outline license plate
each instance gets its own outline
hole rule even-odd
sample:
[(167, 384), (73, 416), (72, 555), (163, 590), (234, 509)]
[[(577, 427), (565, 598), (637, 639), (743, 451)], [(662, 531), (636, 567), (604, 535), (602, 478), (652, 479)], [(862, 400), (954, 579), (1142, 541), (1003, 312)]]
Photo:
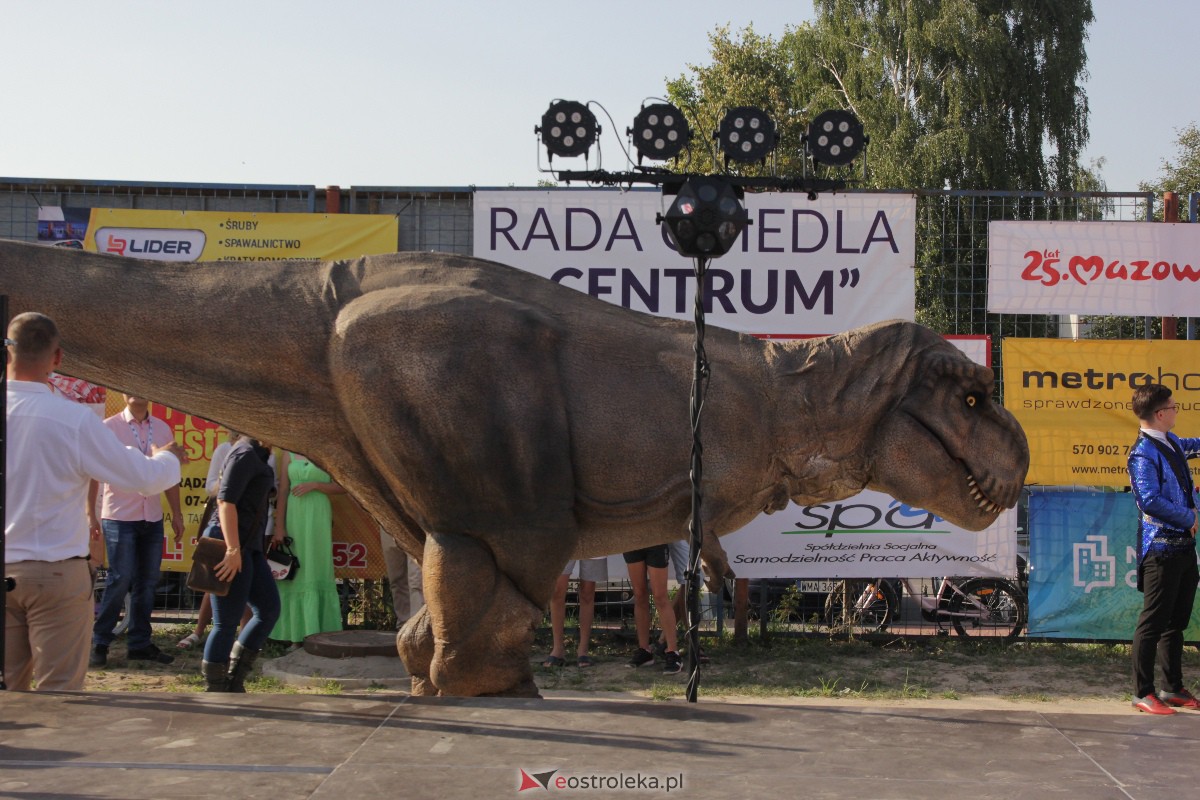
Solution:
[(799, 580), (799, 589), (800, 593), (827, 594), (834, 589), (833, 588), (836, 582), (832, 580)]

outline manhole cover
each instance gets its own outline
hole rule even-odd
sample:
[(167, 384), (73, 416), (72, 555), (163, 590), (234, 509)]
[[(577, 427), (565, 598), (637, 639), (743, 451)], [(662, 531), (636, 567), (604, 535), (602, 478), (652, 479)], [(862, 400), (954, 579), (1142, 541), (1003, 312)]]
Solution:
[(314, 634), (305, 638), (303, 645), (305, 652), (316, 656), (335, 659), (372, 656), (386, 656), (398, 658), (395, 632), (352, 630)]

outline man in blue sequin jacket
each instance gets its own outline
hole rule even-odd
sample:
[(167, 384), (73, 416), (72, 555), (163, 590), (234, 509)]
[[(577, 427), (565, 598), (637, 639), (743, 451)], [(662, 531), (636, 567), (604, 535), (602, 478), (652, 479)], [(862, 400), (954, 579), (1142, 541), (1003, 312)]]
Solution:
[[(1136, 388), (1131, 407), (1141, 423), (1140, 434), (1129, 455), (1128, 468), (1131, 486), (1139, 512), (1138, 563), (1138, 588), (1144, 593), (1144, 606), (1133, 635), (1132, 648), (1135, 689), (1133, 706), (1140, 711), (1155, 714), (1174, 714), (1176, 706), (1200, 711), (1200, 702), (1184, 687), (1181, 667), (1184, 633), (1190, 619), (1200, 574), (1197, 567), (1195, 540), (1198, 520), (1194, 487), (1187, 460), (1200, 456), (1200, 438), (1181, 438), (1172, 433), (1178, 411), (1170, 389), (1157, 383)], [(1155, 693), (1154, 670), (1156, 655), (1161, 667), (1164, 689)]]

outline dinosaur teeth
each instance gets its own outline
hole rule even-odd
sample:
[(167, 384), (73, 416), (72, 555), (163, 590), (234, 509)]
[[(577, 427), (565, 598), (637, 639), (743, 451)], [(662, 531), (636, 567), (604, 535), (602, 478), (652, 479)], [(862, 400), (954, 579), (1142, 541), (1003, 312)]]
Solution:
[(997, 513), (1001, 511), (1003, 507), (999, 504), (990, 500), (979, 487), (976, 478), (971, 474), (967, 474), (967, 483), (969, 487), (969, 493), (972, 499), (977, 502), (979, 508), (988, 513)]

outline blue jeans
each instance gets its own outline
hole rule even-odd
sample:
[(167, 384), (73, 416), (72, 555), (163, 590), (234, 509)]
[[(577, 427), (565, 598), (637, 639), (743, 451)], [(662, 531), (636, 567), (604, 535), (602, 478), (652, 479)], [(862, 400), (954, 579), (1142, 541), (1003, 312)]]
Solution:
[(159, 580), (164, 538), (164, 522), (124, 521), (103, 519), (101, 523), (106, 545), (108, 565), (107, 578), (98, 614), (94, 623), (92, 641), (93, 645), (109, 646), (114, 638), (113, 630), (123, 609), (126, 593), (131, 595), (130, 623), (128, 630), (128, 645), (130, 649), (144, 649), (151, 644), (151, 621), (155, 592)]
[[(244, 648), (253, 652), (261, 650), (280, 615), (280, 597), (264, 553), (243, 551), (243, 567), (231, 582), (228, 594), (223, 597), (212, 595), (213, 629), (205, 644), (203, 660), (212, 663), (227, 663), (235, 640), (240, 640)], [(238, 637), (237, 629), (247, 602), (254, 613)]]

